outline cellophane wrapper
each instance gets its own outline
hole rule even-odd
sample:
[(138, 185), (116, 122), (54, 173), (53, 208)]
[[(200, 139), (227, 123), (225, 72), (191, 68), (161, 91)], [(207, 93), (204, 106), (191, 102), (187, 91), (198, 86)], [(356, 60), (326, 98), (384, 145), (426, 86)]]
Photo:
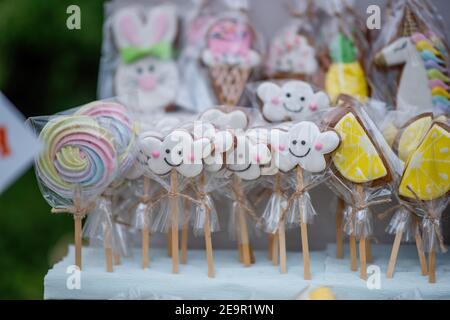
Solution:
[[(366, 111), (364, 106), (356, 100), (347, 96), (338, 98), (338, 106), (334, 108), (324, 115), (324, 125), (333, 128), (337, 121), (347, 114), (346, 112), (351, 112), (357, 118), (359, 125), (363, 128), (365, 133), (371, 140), (379, 157), (383, 159), (383, 163), (388, 173), (377, 183), (371, 181), (364, 183), (355, 183), (343, 177), (338, 171), (333, 162), (332, 171), (333, 173), (327, 184), (334, 193), (339, 197), (344, 200), (346, 204), (344, 230), (347, 234), (361, 238), (367, 238), (371, 237), (373, 230), (373, 216), (370, 209), (375, 205), (390, 202), (394, 183), (401, 175), (404, 169), (404, 165), (394, 153), (375, 124)], [(359, 168), (359, 172), (364, 172), (365, 168)], [(354, 159), (359, 158), (361, 155), (354, 155)], [(390, 178), (384, 180), (385, 176)]]
[(52, 208), (67, 209), (74, 212), (84, 210), (84, 215), (99, 196), (109, 188), (115, 180), (120, 180), (130, 168), (134, 162), (136, 154), (136, 134), (138, 129), (135, 124), (133, 116), (128, 112), (130, 104), (136, 104), (136, 95), (130, 94), (126, 96), (97, 101), (78, 107), (72, 108), (52, 116), (43, 116), (28, 118), (27, 125), (41, 138), (45, 148), (35, 160), (35, 172), (42, 195)]

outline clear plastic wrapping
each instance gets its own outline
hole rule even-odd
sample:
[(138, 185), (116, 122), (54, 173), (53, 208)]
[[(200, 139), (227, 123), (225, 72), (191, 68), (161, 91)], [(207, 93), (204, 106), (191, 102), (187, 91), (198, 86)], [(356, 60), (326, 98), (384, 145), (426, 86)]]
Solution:
[(448, 38), (446, 33), (447, 29), (442, 23), (442, 17), (431, 1), (403, 0), (396, 2), (391, 15), (384, 24), (382, 30), (374, 44), (370, 58), (372, 86), (375, 98), (383, 99), (398, 110), (408, 111), (413, 107), (418, 107), (424, 111), (432, 109), (435, 114), (449, 113), (450, 108), (448, 83), (449, 59)]

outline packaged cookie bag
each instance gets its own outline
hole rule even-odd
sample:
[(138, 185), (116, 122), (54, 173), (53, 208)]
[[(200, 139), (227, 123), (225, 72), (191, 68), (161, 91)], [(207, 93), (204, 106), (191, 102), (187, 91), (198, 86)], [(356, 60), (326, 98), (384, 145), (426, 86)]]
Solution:
[(414, 108), (420, 108), (424, 112), (431, 109), (436, 114), (444, 114), (450, 112), (450, 103), (449, 52), (446, 34), (446, 28), (442, 26), (442, 19), (431, 1), (401, 0), (393, 9), (392, 16), (387, 22), (373, 46), (371, 60), (375, 66), (371, 70), (371, 77), (373, 84), (375, 97), (390, 98), (392, 104), (396, 110), (408, 111)]
[(323, 86), (324, 74), (321, 68), (318, 56), (318, 47), (317, 38), (315, 34), (315, 29), (317, 25), (317, 8), (314, 1), (291, 1), (288, 7), (291, 17), (291, 21), (279, 31), (276, 34), (269, 44), (269, 49), (267, 59), (265, 65), (265, 76), (269, 79), (297, 79), (312, 83), (317, 86)]
[(161, 112), (174, 105), (179, 84), (179, 73), (175, 58), (174, 46), (178, 31), (178, 25), (177, 8), (170, 3), (157, 5), (153, 3), (134, 3), (119, 1), (113, 1), (105, 5), (104, 39), (103, 43), (98, 92), (100, 97), (107, 97), (126, 94), (132, 91), (136, 91), (140, 102), (132, 111), (140, 115), (139, 120), (143, 121), (144, 118), (156, 113)]

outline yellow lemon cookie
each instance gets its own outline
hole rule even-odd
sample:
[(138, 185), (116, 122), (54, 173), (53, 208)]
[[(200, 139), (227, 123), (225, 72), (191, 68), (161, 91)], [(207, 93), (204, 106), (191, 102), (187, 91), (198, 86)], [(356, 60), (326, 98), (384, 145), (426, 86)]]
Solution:
[(357, 61), (353, 63), (341, 64), (332, 64), (327, 74), (325, 84), (326, 90), (329, 95), (331, 100), (335, 102), (340, 94), (347, 94), (355, 97), (361, 101), (365, 101), (368, 96), (368, 88), (364, 72), (361, 66)]
[(399, 194), (404, 197), (415, 199), (414, 194), (408, 189), (408, 185), (420, 199), (426, 201), (437, 199), (447, 194), (450, 189), (450, 134), (449, 129), (444, 125), (436, 122), (428, 132), (420, 145), (417, 149), (410, 157), (408, 162), (402, 179), (399, 188)]
[(410, 156), (418, 147), (429, 130), (433, 122), (432, 114), (427, 114), (420, 117), (409, 124), (405, 128), (400, 134), (398, 138), (398, 145), (397, 149), (399, 157), (402, 161), (407, 162)]
[(362, 126), (353, 113), (349, 112), (336, 124), (335, 129), (340, 135), (342, 140), (340, 146), (333, 155), (333, 163), (342, 176), (352, 182), (357, 183), (367, 183), (385, 177), (388, 173), (387, 169), (377, 149)]

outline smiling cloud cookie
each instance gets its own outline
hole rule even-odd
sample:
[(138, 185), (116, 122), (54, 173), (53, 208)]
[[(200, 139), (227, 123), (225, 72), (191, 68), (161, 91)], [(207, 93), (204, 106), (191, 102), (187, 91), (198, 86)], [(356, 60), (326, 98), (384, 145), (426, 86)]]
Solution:
[(321, 132), (318, 126), (312, 122), (304, 121), (292, 126), (289, 131), (278, 130), (272, 137), (275, 141), (272, 142), (272, 146), (280, 151), (276, 155), (280, 158), (276, 162), (280, 165), (280, 170), (284, 171), (288, 171), (299, 165), (305, 170), (314, 173), (319, 173), (326, 169), (327, 165), (325, 155), (330, 153), (338, 148), (340, 141), (339, 135), (334, 131)]
[(271, 122), (279, 122), (288, 120), (297, 121), (304, 120), (321, 110), (330, 107), (330, 101), (327, 95), (323, 92), (314, 93), (313, 89), (308, 83), (301, 81), (290, 81), (280, 86), (271, 82), (262, 83), (257, 90), (257, 94), (263, 103), (262, 111), (265, 118)]

